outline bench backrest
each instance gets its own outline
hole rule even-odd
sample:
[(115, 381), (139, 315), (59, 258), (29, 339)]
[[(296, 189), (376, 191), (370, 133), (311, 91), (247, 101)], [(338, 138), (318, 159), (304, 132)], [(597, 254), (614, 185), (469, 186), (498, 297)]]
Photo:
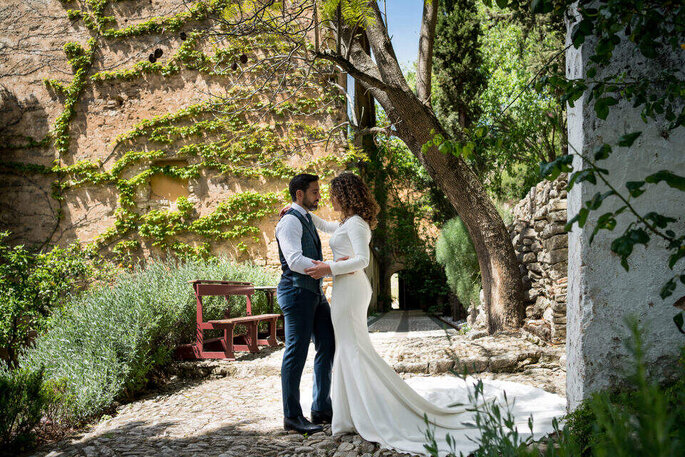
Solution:
[[(246, 296), (246, 316), (252, 316), (251, 303), (251, 295), (254, 294), (254, 284), (247, 282), (233, 281), (196, 280), (191, 282), (195, 293), (197, 305), (197, 314), (198, 322), (202, 322), (202, 297), (207, 296), (223, 296), (228, 304), (230, 296), (241, 295)], [(229, 317), (230, 308), (227, 308), (225, 317)]]

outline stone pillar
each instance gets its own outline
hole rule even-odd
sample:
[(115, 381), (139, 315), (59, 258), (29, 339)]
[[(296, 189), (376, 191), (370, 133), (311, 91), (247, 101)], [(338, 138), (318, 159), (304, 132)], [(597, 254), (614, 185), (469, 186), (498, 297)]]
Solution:
[[(627, 330), (623, 320), (629, 315), (635, 315), (646, 330), (644, 338), (648, 345), (646, 356), (650, 375), (662, 379), (675, 370), (679, 349), (685, 342), (671, 319), (676, 313), (673, 303), (685, 294), (685, 287), (680, 283), (673, 295), (664, 301), (658, 295), (666, 280), (683, 268), (683, 259), (669, 271), (664, 241), (653, 237), (647, 248), (638, 245), (629, 259), (630, 271), (626, 272), (621, 266), (618, 257), (610, 251), (611, 241), (622, 233), (633, 218), (625, 213), (619, 217), (618, 224), (613, 232), (600, 231), (590, 246), (589, 239), (598, 216), (623, 204), (613, 196), (605, 201), (600, 211), (592, 212), (584, 229), (576, 227), (569, 233), (567, 331), (567, 393), (570, 410), (595, 391), (622, 384), (631, 360), (624, 346)], [(635, 131), (643, 132), (631, 148), (615, 148), (612, 156), (600, 164), (611, 171), (607, 179), (624, 194), (626, 181), (643, 179), (650, 174), (665, 169), (681, 175), (685, 174), (685, 127), (668, 132), (665, 121), (642, 122), (640, 111), (624, 100), (613, 107), (606, 121), (599, 119), (585, 95), (568, 109), (569, 153), (580, 152), (590, 157), (595, 146), (602, 143), (615, 144), (620, 136)], [(679, 219), (676, 233), (685, 231), (683, 193), (661, 183), (647, 186), (648, 191), (632, 202), (641, 215), (653, 211)], [(611, 67), (606, 74), (627, 70), (631, 77), (647, 77), (655, 72), (654, 63), (641, 58), (630, 42), (623, 42), (617, 46)], [(570, 48), (567, 52), (567, 76), (572, 79), (584, 76), (594, 45), (590, 39), (580, 49)], [(607, 190), (605, 186), (584, 182), (576, 185), (568, 195), (568, 217), (573, 217), (585, 202), (597, 192)], [(583, 161), (576, 155), (574, 162), (574, 170), (583, 168)], [(599, 71), (597, 79), (604, 76)]]

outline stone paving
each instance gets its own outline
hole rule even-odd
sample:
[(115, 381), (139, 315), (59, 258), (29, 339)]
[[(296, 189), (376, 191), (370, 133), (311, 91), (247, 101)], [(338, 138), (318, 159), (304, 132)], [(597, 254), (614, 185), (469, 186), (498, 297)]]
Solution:
[[(409, 455), (382, 449), (356, 435), (331, 436), (329, 427), (324, 432), (307, 437), (282, 431), (280, 375), (281, 347), (242, 356), (237, 362), (209, 361), (176, 363), (172, 381), (163, 389), (131, 403), (119, 407), (114, 417), (105, 417), (79, 434), (38, 450), (34, 456), (146, 456), (156, 454), (164, 456), (273, 456), (372, 457)], [(404, 378), (449, 372), (456, 365), (451, 357), (458, 356), (457, 369), (468, 367), (483, 377), (521, 382), (563, 395), (565, 379), (563, 348), (537, 345), (527, 341), (518, 334), (487, 336), (481, 331), (463, 335), (452, 329), (441, 329), (441, 322), (420, 313), (395, 311), (384, 315), (370, 326), (371, 337), (375, 348)], [(313, 350), (312, 346), (303, 378), (302, 393), (311, 392)]]

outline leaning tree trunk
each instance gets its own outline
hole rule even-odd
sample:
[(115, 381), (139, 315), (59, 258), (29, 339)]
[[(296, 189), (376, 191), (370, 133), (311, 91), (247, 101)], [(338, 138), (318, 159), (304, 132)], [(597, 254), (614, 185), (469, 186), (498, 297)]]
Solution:
[[(484, 298), (484, 307), (487, 313), (490, 333), (505, 328), (521, 327), (524, 311), (523, 291), (519, 267), (514, 250), (503, 221), (476, 175), (460, 157), (441, 153), (434, 147), (422, 150), (423, 146), (436, 134), (447, 135), (430, 107), (430, 78), (422, 78), (416, 94), (411, 91), (401, 71), (381, 15), (375, 2), (371, 2), (371, 7), (374, 11), (374, 21), (364, 31), (373, 52), (373, 59), (359, 44), (358, 40), (350, 40), (349, 58), (327, 54), (323, 56), (341, 65), (359, 84), (363, 84), (384, 109), (398, 136), (418, 158), (436, 183), (440, 187), (463, 221), (471, 237), (480, 265)], [(425, 17), (421, 32), (429, 36), (434, 32), (434, 20)], [(431, 60), (430, 48), (420, 49), (419, 60)], [(437, 14), (430, 7), (424, 14)], [(437, 10), (437, 0), (431, 0), (433, 7)]]
[[(382, 97), (379, 101), (396, 124), (398, 135), (419, 159), (454, 207), (467, 228), (479, 260), (484, 294), (484, 307), (488, 316), (489, 330), (493, 332), (505, 328), (516, 328), (521, 326), (524, 313), (524, 304), (520, 272), (514, 249), (503, 221), (476, 175), (460, 157), (441, 153), (434, 146), (422, 153), (422, 146), (432, 138), (431, 131), (447, 136), (432, 111), (411, 94), (391, 92), (387, 93), (388, 107)], [(399, 119), (410, 119), (413, 121), (400, 123)]]

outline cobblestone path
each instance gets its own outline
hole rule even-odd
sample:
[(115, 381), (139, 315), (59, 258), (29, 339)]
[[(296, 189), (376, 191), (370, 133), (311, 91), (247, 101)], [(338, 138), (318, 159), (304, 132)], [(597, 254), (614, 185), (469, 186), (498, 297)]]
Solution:
[[(355, 435), (330, 436), (330, 429), (306, 438), (282, 430), (280, 367), (282, 352), (281, 347), (242, 356), (235, 362), (209, 361), (177, 363), (174, 368), (176, 374), (165, 388), (136, 401), (119, 407), (114, 417), (106, 417), (78, 435), (38, 450), (34, 456), (181, 456), (270, 457), (295, 456), (374, 457), (407, 455), (381, 449)], [(564, 395), (565, 378), (563, 348), (537, 345), (525, 340), (518, 334), (487, 336), (483, 331), (462, 335), (453, 329), (442, 329), (442, 322), (418, 312), (393, 311), (370, 321), (371, 337), (377, 352), (404, 377), (443, 374), (454, 368), (466, 367), (486, 378), (510, 380), (525, 383)], [(310, 396), (311, 388), (313, 350), (312, 346), (303, 378), (302, 393)]]

